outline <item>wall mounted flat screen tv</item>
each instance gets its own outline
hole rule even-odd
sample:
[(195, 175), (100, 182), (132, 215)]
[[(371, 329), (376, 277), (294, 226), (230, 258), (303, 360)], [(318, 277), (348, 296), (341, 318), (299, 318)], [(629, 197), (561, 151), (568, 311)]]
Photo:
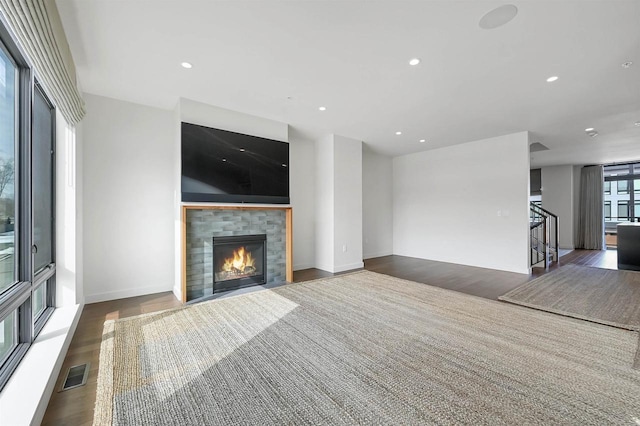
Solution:
[(290, 203), (289, 192), (289, 143), (182, 122), (181, 127), (181, 179), (182, 201), (189, 202), (263, 203), (274, 204), (286, 204)]

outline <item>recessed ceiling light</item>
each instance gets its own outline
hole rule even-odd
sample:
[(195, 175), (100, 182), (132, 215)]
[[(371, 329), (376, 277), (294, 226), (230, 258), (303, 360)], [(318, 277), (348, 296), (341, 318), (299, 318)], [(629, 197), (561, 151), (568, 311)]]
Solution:
[(396, 131), (395, 133), (396, 135), (400, 135), (403, 133), (400, 131)]
[(488, 30), (496, 28), (506, 24), (512, 20), (517, 15), (518, 11), (517, 6), (506, 4), (508, 5), (503, 5), (488, 12), (480, 19), (479, 24), (480, 28)]
[(590, 127), (591, 128), (587, 128), (586, 127), (585, 132), (590, 132), (594, 130), (594, 128)]
[(626, 69), (630, 68), (633, 64), (633, 62), (632, 61), (628, 61), (624, 63), (623, 62), (622, 67)]
[(426, 142), (426, 140), (424, 139), (420, 139), (419, 142), (422, 143)]
[(558, 76), (552, 76), (548, 78), (545, 80), (548, 82), (556, 82), (554, 81), (558, 80)]
[(283, 163), (282, 166), (283, 167), (285, 167), (286, 169), (287, 165)]
[(418, 58), (413, 58), (409, 60), (409, 64), (413, 66), (417, 65), (422, 61)]
[(192, 64), (188, 62), (183, 62), (182, 61), (181, 66), (186, 69), (190, 69), (192, 68)]
[(243, 148), (238, 149), (241, 151), (239, 152), (245, 152), (245, 149)]
[(326, 107), (322, 106), (321, 105), (318, 109), (321, 111), (325, 111), (326, 109)]
[(634, 123), (635, 126), (639, 126), (640, 128), (640, 121), (638, 121)]
[(222, 159), (223, 162), (227, 162), (227, 159), (225, 158)]

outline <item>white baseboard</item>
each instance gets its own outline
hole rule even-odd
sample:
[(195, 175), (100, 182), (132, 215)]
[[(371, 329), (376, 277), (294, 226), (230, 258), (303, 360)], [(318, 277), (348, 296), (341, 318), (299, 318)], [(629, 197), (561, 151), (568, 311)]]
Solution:
[(293, 270), (296, 271), (307, 269), (315, 268), (315, 265), (313, 264), (308, 263), (305, 263), (301, 264), (293, 265)]
[(332, 272), (336, 273), (341, 272), (364, 268), (364, 262), (359, 262), (355, 263), (346, 265), (336, 266)]
[(169, 287), (162, 287), (150, 286), (148, 287), (140, 287), (124, 290), (120, 290), (89, 295), (85, 295), (85, 303), (94, 303), (125, 298), (147, 295), (171, 291), (175, 294), (173, 286)]
[(364, 260), (380, 257), (393, 255), (393, 252), (391, 251), (380, 251), (382, 252), (378, 252), (363, 254), (363, 259), (366, 259)]
[(177, 300), (182, 300), (182, 290), (181, 285), (177, 285), (173, 287), (172, 291)]

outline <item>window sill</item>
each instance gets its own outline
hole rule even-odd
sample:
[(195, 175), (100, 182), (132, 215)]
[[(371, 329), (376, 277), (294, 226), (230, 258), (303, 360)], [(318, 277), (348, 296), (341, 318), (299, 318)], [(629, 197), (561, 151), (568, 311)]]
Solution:
[(19, 425), (40, 424), (59, 374), (60, 369), (82, 311), (82, 305), (74, 305), (56, 309), (24, 357), (22, 361), (0, 394), (0, 415), (3, 424), (12, 425)]

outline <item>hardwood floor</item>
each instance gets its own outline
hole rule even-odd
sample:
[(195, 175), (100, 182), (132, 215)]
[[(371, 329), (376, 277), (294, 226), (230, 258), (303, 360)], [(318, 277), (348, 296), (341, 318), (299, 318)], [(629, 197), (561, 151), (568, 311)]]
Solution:
[[(176, 299), (172, 292), (156, 294), (85, 305), (75, 333), (66, 356), (53, 394), (51, 398), (43, 420), (42, 425), (91, 425), (93, 420), (93, 408), (95, 404), (99, 355), (104, 321), (112, 319), (118, 319), (180, 306), (183, 304)], [(59, 392), (69, 367), (87, 362), (91, 363), (90, 370), (86, 385), (63, 392)]]
[[(56, 388), (51, 398), (42, 425), (91, 425), (96, 395), (98, 364), (103, 324), (105, 320), (122, 318), (182, 306), (171, 292), (85, 305), (84, 309), (64, 362)], [(386, 256), (365, 261), (365, 269), (372, 271), (486, 298), (494, 299), (529, 280), (548, 272), (536, 267), (531, 276), (501, 271), (399, 256)], [(560, 258), (560, 266), (570, 263), (582, 265), (616, 269), (616, 251), (603, 251), (576, 250)], [(69, 367), (87, 362), (91, 363), (87, 385), (63, 392), (58, 391)], [(315, 268), (294, 272), (294, 281), (298, 282), (335, 275)]]
[(529, 280), (528, 276), (520, 274), (448, 263), (398, 256), (387, 256), (365, 260), (365, 269), (409, 280), (495, 300), (501, 295)]

